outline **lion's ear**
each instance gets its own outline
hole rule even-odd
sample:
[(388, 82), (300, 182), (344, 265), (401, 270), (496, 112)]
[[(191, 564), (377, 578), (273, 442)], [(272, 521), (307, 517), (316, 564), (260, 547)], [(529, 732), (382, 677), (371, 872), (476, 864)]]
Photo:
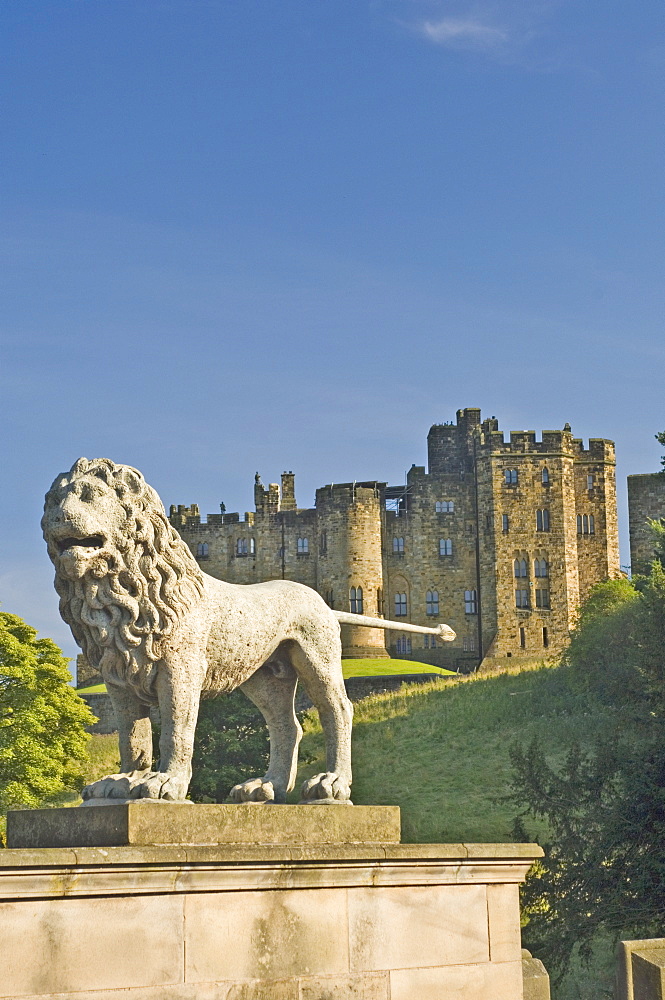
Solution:
[(120, 478), (123, 484), (134, 494), (139, 495), (144, 490), (144, 480), (142, 475), (138, 470), (124, 465), (121, 469)]

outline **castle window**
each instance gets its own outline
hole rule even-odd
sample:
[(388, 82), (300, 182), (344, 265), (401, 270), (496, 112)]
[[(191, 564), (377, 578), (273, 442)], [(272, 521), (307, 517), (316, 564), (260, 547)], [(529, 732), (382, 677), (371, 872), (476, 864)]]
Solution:
[(546, 559), (534, 559), (534, 574), (536, 578), (547, 578), (549, 575), (549, 565)]
[(236, 556), (246, 556), (248, 553), (248, 542), (247, 538), (238, 538), (236, 542)]
[(550, 484), (550, 479), (548, 467), (544, 467), (541, 472), (541, 479), (542, 485), (546, 486)]
[(424, 635), (424, 649), (433, 649), (437, 648), (436, 637), (433, 635)]
[(435, 506), (435, 512), (440, 513), (454, 513), (454, 501), (443, 501), (436, 501)]
[(249, 549), (250, 555), (255, 555), (256, 551), (256, 544), (255, 539), (256, 538), (252, 537), (249, 540)]
[(463, 652), (475, 652), (476, 644), (475, 637), (471, 636), (463, 636)]
[(465, 607), (465, 614), (477, 614), (477, 590), (466, 590), (464, 595)]
[(589, 474), (588, 476), (587, 474), (587, 490), (591, 491), (594, 487), (595, 481), (595, 477), (593, 474)]
[(405, 637), (399, 637), (396, 642), (396, 650), (398, 654), (410, 654), (412, 651), (412, 642), (411, 638)]
[(505, 485), (518, 485), (518, 469), (504, 469), (504, 481)]
[(439, 615), (439, 596), (438, 591), (427, 591), (426, 598), (426, 614), (429, 616), (435, 616)]
[(520, 646), (522, 649), (526, 648), (526, 633), (524, 627), (520, 627), (519, 631), (520, 637)]
[(333, 603), (334, 599), (333, 590), (326, 590), (325, 595), (325, 600), (329, 607), (333, 608), (334, 604)]
[(508, 533), (510, 525), (509, 515), (503, 513), (502, 518), (502, 530), (504, 533)]
[(588, 515), (577, 515), (577, 533), (585, 535), (595, 534), (595, 520), (594, 515)]
[(383, 591), (380, 587), (377, 590), (377, 613), (382, 616), (383, 613)]
[(595, 520), (594, 515), (589, 515), (589, 534), (593, 535), (594, 533), (595, 535)]
[(550, 606), (550, 599), (549, 590), (545, 589), (536, 589), (536, 607), (541, 608), (548, 609)]
[(209, 548), (208, 543), (203, 542), (197, 544), (196, 558), (201, 559), (207, 559), (209, 556)]
[(529, 608), (529, 594), (527, 589), (515, 589), (515, 604), (517, 608)]
[(297, 555), (305, 555), (309, 554), (309, 543), (307, 537), (299, 537), (297, 540)]
[(514, 562), (514, 576), (517, 578), (523, 577), (526, 578), (528, 574), (527, 561), (526, 559), (516, 559)]
[(327, 531), (322, 531), (320, 535), (319, 544), (320, 555), (327, 555)]
[(407, 616), (407, 597), (406, 593), (396, 593), (394, 597), (395, 617)]
[(538, 509), (536, 512), (536, 521), (537, 531), (546, 532), (550, 530), (550, 514), (549, 509)]
[(452, 556), (453, 552), (453, 544), (451, 539), (439, 539), (439, 556)]
[(543, 627), (542, 631), (543, 639), (543, 645), (546, 649), (549, 645), (549, 643), (548, 628), (547, 627)]
[(404, 537), (393, 537), (393, 554), (402, 555), (404, 554)]
[(350, 589), (350, 612), (356, 614), (363, 614), (363, 591), (361, 587)]

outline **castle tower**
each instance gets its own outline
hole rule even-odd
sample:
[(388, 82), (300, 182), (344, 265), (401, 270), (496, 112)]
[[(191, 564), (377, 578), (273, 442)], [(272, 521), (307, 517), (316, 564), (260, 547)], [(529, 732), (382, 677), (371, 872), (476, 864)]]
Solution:
[[(330, 485), (317, 490), (316, 497), (319, 543), (317, 590), (334, 610), (355, 612), (373, 616), (383, 616), (382, 600), (383, 582), (382, 555), (382, 537), (384, 498), (383, 484), (363, 483)], [(343, 655), (347, 658), (376, 657), (388, 657), (383, 630), (342, 625)]]

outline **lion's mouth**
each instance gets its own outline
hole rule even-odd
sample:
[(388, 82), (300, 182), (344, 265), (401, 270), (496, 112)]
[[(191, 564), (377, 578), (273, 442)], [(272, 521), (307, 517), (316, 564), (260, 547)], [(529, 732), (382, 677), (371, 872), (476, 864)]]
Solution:
[(72, 537), (63, 539), (58, 543), (59, 547), (60, 553), (64, 553), (65, 551), (77, 548), (90, 549), (95, 550), (100, 549), (104, 546), (105, 540), (102, 535), (97, 534), (81, 538), (74, 538)]

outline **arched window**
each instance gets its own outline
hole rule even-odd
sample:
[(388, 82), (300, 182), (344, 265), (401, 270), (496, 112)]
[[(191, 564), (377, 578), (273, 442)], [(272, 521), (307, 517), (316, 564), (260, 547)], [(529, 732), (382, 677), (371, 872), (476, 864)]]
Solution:
[(518, 469), (504, 469), (504, 481), (506, 485), (518, 485)]
[(404, 553), (404, 537), (393, 537), (393, 553), (400, 555)]
[(466, 590), (464, 595), (465, 605), (465, 614), (477, 614), (477, 590)]
[(237, 539), (236, 546), (236, 554), (239, 556), (244, 556), (248, 554), (248, 542), (247, 538), (242, 537)]
[(549, 471), (547, 467), (543, 467), (541, 473), (541, 477), (542, 485), (549, 485), (550, 481)]
[(429, 616), (435, 616), (439, 615), (439, 596), (438, 591), (434, 590), (432, 591), (427, 591), (426, 598), (426, 614)]
[(549, 565), (546, 559), (534, 559), (534, 574), (536, 578), (547, 578), (549, 575)]
[(529, 608), (529, 593), (527, 589), (515, 589), (515, 600), (517, 608)]
[(439, 539), (439, 556), (452, 556), (453, 552), (453, 544), (451, 539)]
[(583, 528), (582, 516), (578, 514), (576, 519), (577, 523), (577, 534), (582, 534)]
[(516, 578), (526, 578), (528, 574), (527, 560), (523, 558), (521, 559), (516, 559), (514, 562), (514, 574)]
[(307, 537), (299, 537), (297, 540), (297, 555), (305, 555), (309, 553), (309, 545)]
[(319, 550), (321, 555), (327, 555), (327, 533), (325, 530), (321, 532), (319, 540)]
[(407, 615), (407, 594), (403, 592), (401, 593), (396, 593), (394, 597), (395, 617), (402, 617)]
[(444, 500), (442, 501), (436, 501), (435, 506), (435, 512), (440, 513), (454, 513), (454, 501), (448, 501)]
[(197, 544), (197, 548), (196, 557), (199, 559), (204, 559), (208, 558), (209, 554), (209, 548), (208, 543), (201, 542)]
[(356, 614), (363, 614), (363, 592), (362, 587), (352, 587), (350, 590), (350, 612)]
[(549, 509), (538, 509), (536, 513), (537, 531), (546, 532), (550, 530), (550, 514)]
[(412, 642), (411, 638), (402, 636), (396, 640), (396, 650), (398, 654), (410, 654), (412, 651)]

